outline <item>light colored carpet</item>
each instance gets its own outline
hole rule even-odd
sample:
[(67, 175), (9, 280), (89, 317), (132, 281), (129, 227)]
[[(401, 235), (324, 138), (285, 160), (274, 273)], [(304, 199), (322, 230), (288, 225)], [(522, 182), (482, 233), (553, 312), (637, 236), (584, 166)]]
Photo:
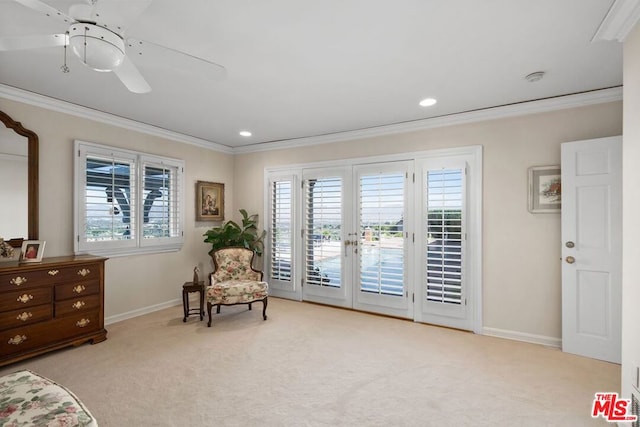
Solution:
[(110, 325), (107, 342), (67, 349), (1, 368), (0, 375), (26, 367), (65, 385), (83, 400), (102, 426), (547, 426), (571, 426), (608, 425), (603, 419), (591, 420), (590, 413), (594, 392), (620, 390), (620, 366), (567, 354), (546, 347), (478, 335), (378, 316), (270, 297), (267, 322), (262, 320), (260, 302), (248, 313), (245, 306), (223, 307), (210, 329), (193, 317), (183, 324), (180, 306)]

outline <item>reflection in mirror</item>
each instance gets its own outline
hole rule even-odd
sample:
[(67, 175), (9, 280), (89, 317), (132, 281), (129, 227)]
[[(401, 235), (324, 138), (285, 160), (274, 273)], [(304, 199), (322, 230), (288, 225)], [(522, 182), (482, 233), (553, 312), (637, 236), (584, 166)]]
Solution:
[(24, 128), (20, 122), (15, 121), (5, 113), (0, 110), (0, 121), (5, 125), (0, 127), (0, 197), (3, 207), (0, 211), (0, 236), (14, 247), (20, 247), (23, 239), (38, 240), (38, 222), (39, 218), (38, 201), (38, 136), (33, 132)]
[(0, 126), (0, 193), (3, 205), (11, 209), (0, 209), (0, 236), (7, 240), (14, 238), (25, 238), (28, 234), (28, 149), (27, 138), (16, 133), (11, 129)]

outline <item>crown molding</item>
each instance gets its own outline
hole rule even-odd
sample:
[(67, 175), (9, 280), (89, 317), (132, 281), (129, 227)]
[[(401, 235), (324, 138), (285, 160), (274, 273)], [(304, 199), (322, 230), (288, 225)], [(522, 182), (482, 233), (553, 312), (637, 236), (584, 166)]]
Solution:
[(281, 141), (277, 141), (234, 148), (234, 153), (239, 154), (290, 148), (368, 138), (381, 136), (478, 122), (526, 115), (612, 102), (621, 101), (623, 97), (622, 86), (610, 88), (513, 104), (425, 119), (357, 130)]
[(630, 32), (640, 19), (640, 0), (615, 0), (591, 41), (614, 41), (624, 42)]
[(232, 148), (221, 144), (182, 134), (70, 103), (9, 86), (0, 84), (0, 97), (75, 116), (188, 144), (228, 154), (239, 154), (299, 147), (368, 138), (478, 122), (579, 107), (622, 100), (622, 86), (616, 87), (495, 107), (431, 118), (344, 132), (256, 144)]
[(175, 141), (229, 154), (234, 152), (232, 148), (221, 144), (190, 136), (151, 125), (139, 122), (64, 101), (2, 84), (0, 84), (0, 97), (10, 100), (19, 102), (99, 122)]

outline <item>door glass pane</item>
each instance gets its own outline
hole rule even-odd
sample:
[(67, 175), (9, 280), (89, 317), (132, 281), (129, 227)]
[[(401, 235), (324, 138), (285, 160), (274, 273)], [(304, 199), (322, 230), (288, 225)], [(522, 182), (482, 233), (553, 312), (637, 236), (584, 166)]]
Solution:
[(291, 281), (291, 265), (292, 243), (292, 180), (272, 182), (271, 189), (271, 231), (272, 229), (271, 243), (270, 278), (276, 280)]
[(325, 177), (306, 180), (305, 185), (305, 283), (318, 286), (341, 287), (342, 258), (341, 254), (342, 200), (342, 177)]
[(404, 202), (405, 198), (404, 191), (405, 173), (375, 173), (377, 174), (361, 175), (359, 182), (360, 205), (359, 230), (360, 291), (379, 294), (402, 296), (404, 292)]
[(426, 228), (427, 232), (426, 241), (427, 246), (426, 269), (426, 300), (447, 304), (462, 304), (462, 258), (463, 214), (463, 169), (443, 169), (426, 172), (427, 211)]

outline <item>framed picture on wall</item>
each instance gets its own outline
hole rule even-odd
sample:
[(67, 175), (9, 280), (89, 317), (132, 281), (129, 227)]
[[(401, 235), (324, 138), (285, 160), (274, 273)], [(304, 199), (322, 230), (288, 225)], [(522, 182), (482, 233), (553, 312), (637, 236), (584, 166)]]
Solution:
[(224, 183), (217, 183), (201, 181), (197, 181), (196, 186), (196, 221), (220, 221), (224, 220)]
[(529, 194), (528, 195), (528, 208), (531, 213), (559, 213), (561, 210), (561, 171), (560, 166), (541, 166), (529, 168), (528, 173)]
[(21, 251), (20, 262), (41, 262), (43, 257), (45, 245), (46, 241), (34, 240), (27, 240), (22, 243)]

